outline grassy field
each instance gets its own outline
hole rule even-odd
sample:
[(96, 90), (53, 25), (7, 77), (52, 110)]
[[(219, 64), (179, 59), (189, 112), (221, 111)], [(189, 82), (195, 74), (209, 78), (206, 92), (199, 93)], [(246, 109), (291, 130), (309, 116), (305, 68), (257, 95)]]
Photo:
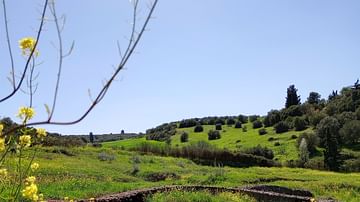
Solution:
[[(58, 199), (66, 196), (74, 199), (95, 197), (110, 193), (114, 193), (141, 188), (173, 184), (182, 185), (214, 185), (230, 187), (235, 187), (252, 184), (268, 184), (307, 189), (311, 191), (318, 197), (332, 197), (345, 201), (356, 201), (360, 196), (360, 173), (345, 174), (294, 168), (263, 168), (259, 167), (243, 168), (217, 167), (202, 166), (194, 164), (191, 160), (168, 157), (163, 157), (148, 155), (139, 155), (138, 153), (117, 149), (107, 145), (107, 148), (95, 148), (91, 147), (71, 148), (58, 148), (54, 147), (40, 148), (36, 160), (40, 165), (40, 169), (34, 175), (38, 177), (39, 189), (44, 194), (46, 198)], [(14, 164), (11, 157), (7, 159), (10, 166)], [(161, 176), (167, 176), (163, 179)], [(9, 170), (15, 169), (10, 167)]]

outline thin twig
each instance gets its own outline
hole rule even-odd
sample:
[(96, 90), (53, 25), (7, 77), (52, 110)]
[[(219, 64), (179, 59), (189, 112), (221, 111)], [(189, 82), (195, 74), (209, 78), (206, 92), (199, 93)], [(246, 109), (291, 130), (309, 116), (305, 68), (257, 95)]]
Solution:
[(13, 91), (6, 96), (0, 99), (0, 103), (12, 97), (20, 88), (23, 83), (27, 70), (28, 70), (31, 59), (33, 56), (40, 38), (42, 31), (43, 26), (45, 21), (45, 16), (48, 3), (48, 0), (45, 0), (45, 3), (43, 8), (41, 20), (37, 34), (35, 43), (33, 49), (32, 49), (28, 58), (19, 82)]
[(7, 13), (6, 4), (5, 0), (3, 0), (3, 12), (4, 16), (5, 28), (6, 37), (8, 48), (11, 64), (11, 68), (12, 82), (13, 88), (15, 91), (16, 87), (15, 74), (14, 60), (11, 47), (9, 32), (8, 25)]

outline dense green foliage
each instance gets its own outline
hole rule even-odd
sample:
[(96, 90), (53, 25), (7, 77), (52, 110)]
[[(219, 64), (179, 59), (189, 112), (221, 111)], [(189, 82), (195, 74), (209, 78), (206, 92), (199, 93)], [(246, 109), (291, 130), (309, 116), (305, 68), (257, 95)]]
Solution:
[(340, 126), (338, 122), (335, 118), (331, 117), (325, 117), (319, 124), (317, 130), (318, 135), (320, 139), (320, 145), (324, 147), (325, 148), (324, 155), (324, 162), (329, 169), (334, 171), (338, 171), (340, 167), (339, 157), (340, 153), (340, 147), (339, 140), (340, 142), (339, 130)]
[(286, 100), (285, 107), (288, 108), (294, 105), (299, 105), (300, 103), (300, 96), (297, 95), (297, 88), (296, 90), (295, 85), (290, 85), (287, 89), (287, 95)]
[(208, 133), (208, 140), (216, 140), (221, 138), (220, 132), (217, 130), (210, 130)]

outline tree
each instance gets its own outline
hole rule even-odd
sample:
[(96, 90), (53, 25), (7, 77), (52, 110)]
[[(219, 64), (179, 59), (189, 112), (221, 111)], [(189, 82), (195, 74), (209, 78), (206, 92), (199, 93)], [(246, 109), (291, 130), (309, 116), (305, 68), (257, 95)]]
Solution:
[(317, 129), (317, 133), (320, 139), (320, 145), (325, 148), (324, 155), (324, 163), (327, 167), (329, 169), (333, 171), (338, 171), (340, 166), (340, 161), (339, 157), (340, 153), (340, 146), (339, 144), (340, 140), (339, 131), (340, 125), (336, 119), (332, 117), (326, 117), (319, 123)]
[(183, 142), (188, 142), (188, 133), (184, 131), (183, 131), (180, 137), (180, 141)]
[(301, 142), (299, 146), (299, 162), (302, 167), (303, 167), (306, 162), (308, 162), (309, 158), (309, 153), (306, 140), (305, 138), (302, 138)]
[(296, 90), (295, 85), (290, 85), (288, 89), (287, 87), (287, 95), (286, 100), (285, 107), (288, 108), (291, 106), (295, 105), (299, 105), (300, 103), (300, 96), (297, 95), (297, 88)]
[(319, 93), (315, 92), (310, 92), (308, 99), (307, 97), (307, 102), (310, 104), (319, 104), (320, 102), (321, 95)]
[(314, 133), (305, 133), (307, 132), (303, 133), (297, 138), (297, 146), (299, 149), (302, 140), (305, 139), (307, 144), (308, 151), (309, 151), (311, 155), (315, 154), (316, 150), (316, 146), (317, 147), (319, 143), (319, 139), (317, 135)]
[(94, 141), (94, 136), (92, 132), (90, 132), (89, 135), (89, 139), (90, 143), (92, 143), (93, 145)]
[(343, 142), (347, 145), (351, 145), (356, 144), (360, 142), (360, 121), (358, 120), (351, 120), (353, 121), (346, 122), (340, 130), (340, 134)]

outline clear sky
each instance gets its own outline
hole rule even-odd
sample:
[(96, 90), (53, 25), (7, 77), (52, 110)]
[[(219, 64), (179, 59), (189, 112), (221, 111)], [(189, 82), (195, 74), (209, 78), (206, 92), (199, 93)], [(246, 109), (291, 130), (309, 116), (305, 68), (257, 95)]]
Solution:
[[(264, 115), (271, 109), (278, 109), (284, 106), (287, 87), (294, 83), (303, 102), (311, 91), (319, 92), (325, 99), (334, 90), (338, 90), (355, 82), (360, 76), (360, 0), (304, 0), (300, 1), (274, 0), (160, 0), (153, 19), (137, 50), (103, 101), (83, 122), (72, 126), (42, 126), (51, 131), (66, 134), (86, 134), (91, 131), (97, 134), (119, 132), (123, 129), (127, 132), (143, 132), (147, 129), (163, 123), (187, 118), (220, 115), (256, 114)], [(127, 37), (130, 31), (131, 7), (128, 0), (86, 0), (66, 1), (57, 1), (57, 13), (66, 15), (66, 24), (63, 33), (64, 44), (67, 48), (75, 40), (75, 48), (71, 56), (64, 61), (59, 103), (55, 112), (54, 120), (63, 121), (77, 119), (90, 103), (88, 88), (94, 95), (102, 85), (102, 81), (110, 75), (119, 60), (116, 41), (125, 46)], [(38, 62), (42, 62), (35, 70), (40, 73), (38, 80), (39, 88), (35, 96), (36, 121), (45, 120), (46, 114), (43, 105), (51, 103), (56, 75), (56, 64), (57, 53), (52, 43), (57, 43), (53, 23), (48, 21), (40, 42)], [(20, 72), (24, 63), (17, 42), (21, 37), (34, 36), (39, 19), (39, 11), (43, 2), (39, 0), (8, 0), (8, 15), (11, 40), (16, 64), (16, 73)], [(3, 97), (11, 90), (7, 77), (10, 70), (5, 38), (3, 12), (1, 8), (0, 41), (0, 96)], [(16, 121), (15, 115), (19, 106), (28, 104), (28, 97), (21, 93), (0, 104), (0, 116), (9, 116)], [(146, 13), (146, 8), (142, 8), (142, 13)]]

